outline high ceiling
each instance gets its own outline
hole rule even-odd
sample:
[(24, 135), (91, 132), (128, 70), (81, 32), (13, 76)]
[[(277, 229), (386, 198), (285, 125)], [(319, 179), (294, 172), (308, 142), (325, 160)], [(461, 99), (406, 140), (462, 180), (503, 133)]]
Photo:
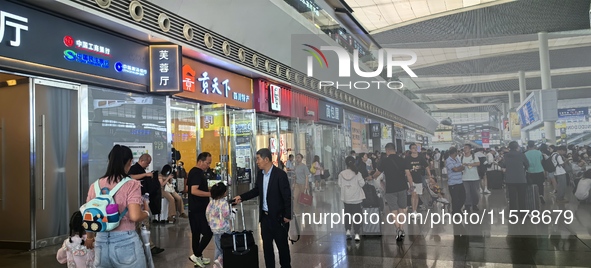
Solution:
[(353, 9), (355, 18), (372, 34), (409, 24), (418, 22), (477, 8), (494, 5), (509, 1), (505, 0), (346, 0), (347, 4)]
[(515, 103), (519, 103), (519, 71), (525, 72), (527, 91), (541, 89), (539, 45), (538, 32), (548, 32), (552, 87), (560, 90), (558, 98), (563, 99), (591, 97), (591, 59), (590, 0), (529, 0), (507, 1), (461, 0), (343, 0), (354, 10), (353, 14), (371, 34), (381, 47), (410, 49), (417, 54), (417, 62), (409, 67), (419, 76), (411, 79), (405, 72), (396, 74), (407, 87), (407, 95), (431, 111), (469, 112), (488, 111), (499, 111), (502, 103), (508, 103), (510, 91), (514, 92)]

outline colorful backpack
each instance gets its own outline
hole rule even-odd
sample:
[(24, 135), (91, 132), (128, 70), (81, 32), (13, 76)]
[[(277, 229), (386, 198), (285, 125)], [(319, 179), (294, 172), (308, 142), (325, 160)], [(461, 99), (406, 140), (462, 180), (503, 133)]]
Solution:
[(128, 177), (119, 182), (111, 191), (106, 187), (101, 189), (99, 185), (99, 180), (96, 181), (94, 185), (95, 193), (95, 198), (80, 207), (83, 218), (83, 227), (86, 231), (93, 232), (108, 232), (113, 230), (119, 226), (121, 220), (127, 212), (127, 208), (120, 214), (118, 208), (119, 205), (115, 203), (113, 197), (120, 188), (131, 179)]

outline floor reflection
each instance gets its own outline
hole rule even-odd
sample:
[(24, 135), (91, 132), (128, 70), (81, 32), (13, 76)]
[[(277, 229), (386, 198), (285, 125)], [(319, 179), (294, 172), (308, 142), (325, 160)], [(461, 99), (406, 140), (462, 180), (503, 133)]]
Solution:
[[(360, 242), (346, 239), (344, 227), (340, 225), (335, 226), (306, 224), (300, 221), (300, 240), (291, 246), (292, 266), (305, 268), (354, 267), (372, 268), (377, 267), (552, 267), (591, 267), (591, 206), (587, 204), (580, 204), (571, 196), (571, 202), (566, 204), (556, 204), (551, 193), (546, 193), (545, 210), (562, 210), (567, 209), (573, 211), (573, 220), (570, 225), (562, 222), (547, 224), (507, 224), (497, 212), (507, 208), (504, 189), (498, 189), (481, 198), (480, 208), (495, 211), (492, 215), (485, 215), (482, 224), (431, 224), (430, 219), (421, 224), (410, 224), (405, 227), (407, 235), (404, 241), (395, 241), (393, 226), (386, 224), (382, 226), (382, 236), (363, 236)], [(162, 254), (155, 256), (156, 267), (194, 267), (186, 258), (190, 253), (190, 228), (186, 219), (181, 219), (177, 224), (154, 225), (152, 232), (154, 242), (165, 250)], [(0, 267), (63, 267), (55, 261), (56, 246), (30, 252), (22, 252), (11, 250), (0, 250)], [(324, 192), (314, 192), (314, 206), (301, 208), (302, 213), (340, 212), (343, 207), (336, 184), (328, 184)], [(256, 222), (258, 217), (256, 203), (245, 203), (247, 229), (255, 230), (258, 245), (262, 244)], [(213, 241), (206, 251), (204, 256), (213, 257)], [(429, 213), (441, 213), (442, 207), (431, 207)], [(264, 263), (262, 250), (259, 254), (260, 264)], [(427, 216), (426, 210), (422, 215)]]

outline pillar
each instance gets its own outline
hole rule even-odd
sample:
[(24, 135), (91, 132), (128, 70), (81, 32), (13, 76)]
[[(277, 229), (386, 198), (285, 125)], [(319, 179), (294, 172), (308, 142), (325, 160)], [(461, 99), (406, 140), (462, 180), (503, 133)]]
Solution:
[(519, 71), (519, 86), (520, 100), (520, 104), (523, 104), (524, 101), (527, 96), (526, 93), (526, 87), (525, 72), (523, 71)]
[[(549, 50), (548, 41), (548, 37), (546, 32), (539, 32), (538, 35), (539, 46), (540, 64), (541, 78), (542, 90), (552, 89), (550, 66)], [(556, 144), (555, 121), (548, 121), (544, 123), (545, 136), (548, 144)]]
[(508, 107), (507, 107), (509, 111), (514, 108), (515, 108), (514, 105), (514, 96), (513, 91), (509, 91), (508, 94), (509, 99), (508, 102)]

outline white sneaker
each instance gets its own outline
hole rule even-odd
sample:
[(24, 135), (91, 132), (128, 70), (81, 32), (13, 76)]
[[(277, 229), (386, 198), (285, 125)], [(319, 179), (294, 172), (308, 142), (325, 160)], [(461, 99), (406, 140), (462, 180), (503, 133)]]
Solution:
[(491, 194), (491, 192), (487, 189), (485, 189), (484, 192), (486, 194)]
[(206, 266), (205, 265), (202, 258), (200, 257), (196, 257), (194, 254), (189, 257), (190, 261), (191, 261), (195, 264), (194, 265), (202, 268)]
[(480, 190), (480, 194), (483, 194), (484, 192), (481, 188)]
[(350, 230), (347, 230), (346, 233), (347, 239), (351, 239), (351, 234)]
[(360, 241), (360, 237), (359, 234), (355, 234), (355, 241)]
[(203, 262), (203, 264), (207, 265), (210, 264), (211, 260), (208, 258), (203, 257), (201, 258)]
[(445, 198), (440, 197), (437, 201), (441, 203), (449, 204), (449, 201)]
[(224, 268), (223, 267), (220, 261), (216, 259), (214, 262), (214, 267), (220, 268)]

